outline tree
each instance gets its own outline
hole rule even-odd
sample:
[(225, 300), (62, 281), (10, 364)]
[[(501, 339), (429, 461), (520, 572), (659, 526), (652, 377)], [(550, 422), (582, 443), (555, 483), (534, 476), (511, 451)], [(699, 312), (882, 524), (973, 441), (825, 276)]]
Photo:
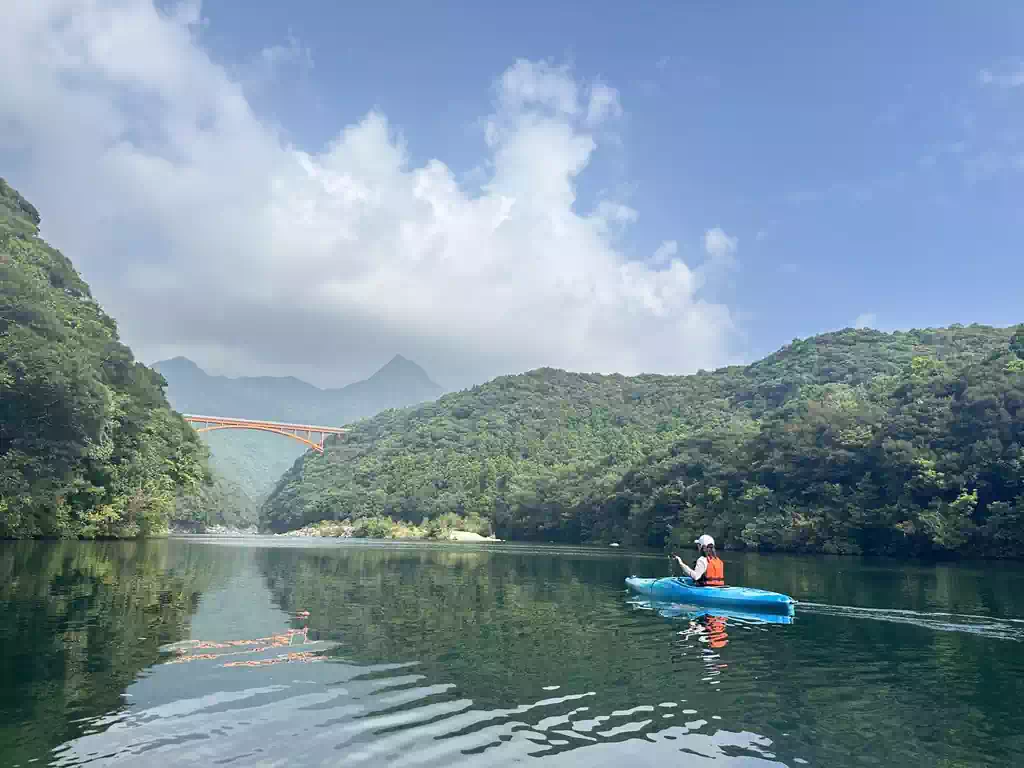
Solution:
[(175, 508), (175, 496), (192, 497), (210, 482), (206, 452), (193, 430), (167, 405), (160, 375), (133, 360), (132, 352), (118, 340), (116, 323), (100, 309), (69, 260), (38, 237), (39, 212), (0, 178), (0, 496), (0, 536), (137, 536), (165, 531)]

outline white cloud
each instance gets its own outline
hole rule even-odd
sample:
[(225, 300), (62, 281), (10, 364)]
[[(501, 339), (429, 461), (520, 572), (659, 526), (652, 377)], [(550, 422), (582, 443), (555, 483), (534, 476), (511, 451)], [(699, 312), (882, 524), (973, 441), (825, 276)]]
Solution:
[(1000, 72), (994, 72), (988, 69), (983, 69), (979, 74), (979, 81), (982, 85), (1006, 88), (1012, 88), (1024, 86), (1024, 62), (1020, 62), (1013, 67)]
[(877, 324), (877, 314), (868, 312), (858, 315), (854, 322), (853, 327), (858, 329), (875, 328)]
[(587, 123), (594, 126), (610, 117), (619, 117), (623, 113), (619, 100), (619, 95), (617, 90), (606, 85), (598, 83), (591, 87), (587, 116)]
[(499, 100), (504, 109), (515, 114), (519, 113), (527, 106), (534, 108), (541, 106), (563, 115), (575, 115), (579, 112), (578, 85), (572, 78), (568, 66), (556, 67), (546, 62), (535, 62), (519, 59), (501, 76), (498, 86)]
[[(99, 0), (74, 6), (65, 0), (37, 0), (5, 9), (6, 42), (0, 52), (0, 156), (13, 171), (10, 178), (42, 211), (45, 235), (74, 259), (141, 358), (185, 353), (208, 367), (227, 372), (297, 372), (323, 384), (358, 378), (400, 350), (425, 365), (441, 381), (460, 385), (502, 373), (549, 365), (587, 371), (684, 372), (725, 362), (735, 323), (728, 307), (703, 297), (707, 277), (663, 245), (660, 266), (630, 259), (615, 242), (639, 214), (616, 200), (605, 199), (592, 211), (577, 212), (575, 185), (598, 146), (589, 128), (621, 111), (614, 88), (579, 84), (567, 68), (520, 60), (497, 79), (494, 112), (484, 121), (489, 154), (480, 161), (488, 176), (470, 192), (440, 159), (412, 166), (400, 133), (378, 112), (342, 129), (325, 149), (311, 152), (285, 144), (269, 122), (255, 114), (240, 83), (206, 53), (194, 35), (201, 18), (197, 2), (160, 14), (149, 0)], [(734, 262), (737, 240), (714, 228), (703, 242), (712, 262)]]
[(287, 45), (277, 44), (263, 48), (260, 53), (261, 60), (271, 69), (275, 69), (284, 64), (293, 63), (298, 63), (300, 67), (308, 70), (314, 68), (314, 63), (311, 48), (303, 46), (293, 34), (289, 33)]
[(665, 241), (656, 249), (652, 260), (655, 265), (664, 265), (671, 262), (678, 252), (678, 243), (674, 240), (669, 241)]
[(724, 265), (733, 265), (735, 261), (735, 256), (738, 246), (738, 239), (730, 236), (721, 229), (716, 227), (707, 231), (704, 236), (704, 244), (707, 254), (715, 261)]

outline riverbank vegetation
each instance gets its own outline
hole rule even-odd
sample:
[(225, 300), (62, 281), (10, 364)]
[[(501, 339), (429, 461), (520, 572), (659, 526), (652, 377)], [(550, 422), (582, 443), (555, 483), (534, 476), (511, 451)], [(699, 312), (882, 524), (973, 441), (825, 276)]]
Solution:
[(131, 350), (119, 341), (116, 322), (102, 310), (69, 260), (39, 237), (40, 216), (31, 204), (0, 178), (0, 537), (119, 537), (156, 534), (166, 531), (171, 518), (205, 515), (198, 499), (222, 499), (207, 468), (207, 453), (193, 429), (170, 408), (164, 396), (162, 376), (134, 360)]
[(398, 521), (386, 516), (360, 517), (350, 521), (322, 520), (288, 532), (281, 535), (313, 537), (390, 539), (415, 539), (448, 540), (452, 539), (479, 540), (490, 537), (490, 526), (488, 522), (479, 518), (466, 518), (451, 512), (432, 519), (425, 518), (416, 524), (402, 520)]
[(502, 378), (423, 406), (386, 412), (357, 425), (342, 440), (331, 440), (324, 456), (308, 454), (284, 476), (263, 507), (263, 527), (281, 532), (320, 519), (392, 518), (413, 522), (448, 514), (485, 519), (500, 538), (589, 542), (615, 541), (652, 546), (688, 546), (697, 532), (710, 531), (724, 548), (923, 556), (949, 555), (1024, 556), (1024, 328), (956, 327), (892, 333), (851, 329), (796, 341), (758, 363), (688, 376), (601, 376), (546, 369)]

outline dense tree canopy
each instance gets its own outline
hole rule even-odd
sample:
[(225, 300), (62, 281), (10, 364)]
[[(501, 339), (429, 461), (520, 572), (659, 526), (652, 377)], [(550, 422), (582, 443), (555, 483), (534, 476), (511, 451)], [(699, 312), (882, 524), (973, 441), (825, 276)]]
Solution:
[(133, 536), (163, 531), (174, 514), (193, 514), (181, 501), (211, 488), (206, 451), (193, 430), (166, 403), (162, 376), (134, 360), (131, 351), (119, 341), (116, 324), (99, 306), (69, 260), (38, 237), (39, 213), (0, 178), (0, 536)]
[(688, 544), (697, 532), (708, 530), (726, 547), (850, 553), (1024, 555), (1024, 367), (1021, 328), (955, 327), (886, 334), (867, 330), (848, 330), (796, 341), (756, 364), (683, 377), (586, 375), (548, 369), (502, 378), (417, 408), (387, 411), (329, 444), (325, 456), (309, 454), (286, 473), (263, 508), (265, 527), (280, 531), (324, 518), (344, 519), (383, 514), (412, 521), (447, 513), (486, 518), (500, 537), (582, 541), (619, 540), (655, 546)]

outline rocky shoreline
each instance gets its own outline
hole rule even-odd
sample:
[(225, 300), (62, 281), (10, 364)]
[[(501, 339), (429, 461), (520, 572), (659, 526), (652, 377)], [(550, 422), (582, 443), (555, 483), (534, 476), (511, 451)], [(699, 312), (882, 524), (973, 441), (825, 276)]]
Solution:
[(337, 538), (368, 538), (459, 541), (464, 542), (499, 542), (503, 540), (491, 536), (487, 537), (470, 531), (454, 530), (449, 531), (446, 538), (429, 537), (424, 535), (419, 529), (403, 529), (395, 530), (388, 536), (357, 536), (354, 525), (347, 523), (320, 523), (306, 526), (295, 530), (273, 535), (277, 537), (314, 537)]

